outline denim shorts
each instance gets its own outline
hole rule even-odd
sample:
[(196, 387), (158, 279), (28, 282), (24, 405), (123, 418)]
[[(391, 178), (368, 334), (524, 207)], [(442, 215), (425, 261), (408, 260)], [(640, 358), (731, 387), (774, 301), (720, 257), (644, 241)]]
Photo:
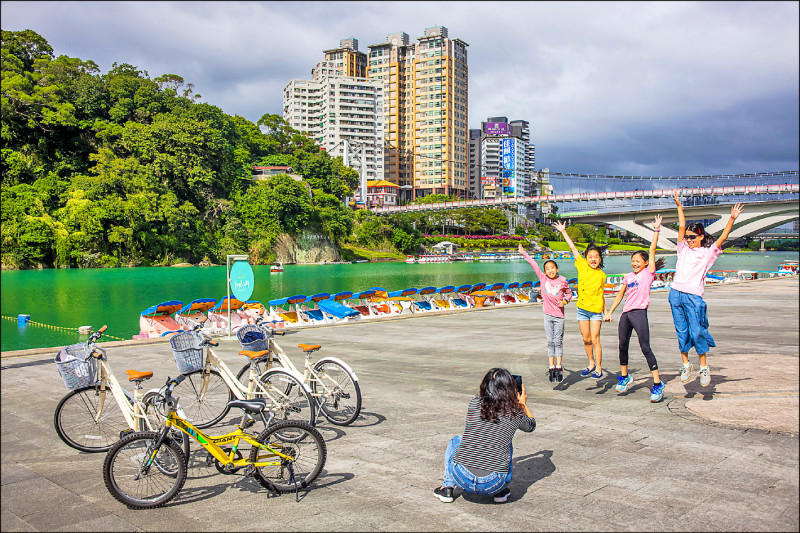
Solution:
[(577, 321), (602, 321), (603, 317), (602, 312), (590, 312), (576, 306), (577, 316)]

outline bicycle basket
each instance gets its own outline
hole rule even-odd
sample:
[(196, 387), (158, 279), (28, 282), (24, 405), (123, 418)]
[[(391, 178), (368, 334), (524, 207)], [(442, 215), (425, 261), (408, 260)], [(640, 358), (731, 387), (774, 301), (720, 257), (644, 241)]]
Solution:
[(194, 372), (203, 368), (203, 353), (200, 339), (198, 334), (193, 332), (186, 331), (178, 333), (170, 338), (170, 343), (175, 359), (178, 370), (183, 374)]
[(54, 360), (57, 364), (59, 372), (67, 388), (71, 390), (76, 390), (85, 387), (93, 385), (97, 382), (97, 363), (95, 359), (91, 357), (86, 343), (77, 343), (61, 349), (56, 356)]
[(269, 349), (268, 342), (265, 334), (256, 325), (246, 325), (238, 330), (237, 337), (241, 345), (243, 350), (254, 351), (264, 351)]

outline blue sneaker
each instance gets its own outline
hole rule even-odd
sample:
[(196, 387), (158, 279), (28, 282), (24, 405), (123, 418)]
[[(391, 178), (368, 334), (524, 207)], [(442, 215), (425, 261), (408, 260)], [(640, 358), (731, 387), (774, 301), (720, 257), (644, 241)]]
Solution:
[(663, 380), (659, 385), (655, 385), (651, 388), (651, 392), (650, 401), (655, 403), (660, 401), (663, 397), (663, 393), (665, 386)]
[(584, 377), (588, 377), (594, 371), (595, 367), (596, 366), (592, 366), (591, 368), (588, 367), (581, 371), (581, 376)]
[(603, 375), (602, 370), (598, 371), (600, 372), (595, 371), (590, 374), (590, 378), (597, 380), (601, 379)]
[(618, 376), (618, 383), (615, 388), (617, 392), (621, 393), (625, 392), (630, 384), (631, 384), (633, 380), (631, 375), (627, 374), (626, 376)]

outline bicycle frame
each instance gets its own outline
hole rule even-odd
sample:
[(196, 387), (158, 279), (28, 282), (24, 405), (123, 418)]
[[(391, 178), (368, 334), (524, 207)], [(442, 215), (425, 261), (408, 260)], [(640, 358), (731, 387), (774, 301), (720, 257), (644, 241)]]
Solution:
[[(275, 397), (262, 384), (257, 378), (251, 366), (249, 373), (249, 379), (247, 388), (240, 382), (223, 360), (216, 355), (212, 349), (206, 347), (203, 382), (198, 396), (203, 397), (208, 385), (208, 376), (207, 372), (212, 365), (218, 369), (221, 377), (237, 399), (251, 399), (255, 397), (265, 397), (274, 404), (278, 403)], [(299, 373), (292, 366), (293, 370), (287, 370), (294, 375), (302, 385), (307, 388)], [(273, 393), (281, 394), (280, 391), (272, 390)]]
[[(303, 377), (303, 382), (307, 387), (310, 382), (320, 383), (322, 390), (316, 393), (315, 388), (309, 387), (311, 395), (317, 403), (317, 416), (322, 410), (322, 397), (331, 396), (335, 393), (325, 382), (323, 378), (328, 376), (321, 376), (313, 367), (311, 363), (311, 355), (308, 351), (305, 357)], [(267, 366), (269, 370), (273, 356), (277, 358), (281, 365), (285, 367), (297, 375), (301, 375), (289, 358), (274, 339), (275, 338), (269, 337), (270, 359)], [(325, 358), (320, 360), (328, 359), (333, 360), (341, 365), (352, 374), (354, 381), (359, 380), (353, 370), (346, 364), (342, 361), (332, 358)], [(327, 378), (331, 381), (336, 384), (331, 378)]]
[[(171, 426), (176, 428), (188, 435), (205, 449), (223, 465), (231, 464), (235, 467), (243, 467), (251, 465), (255, 467), (274, 466), (281, 466), (282, 460), (252, 463), (249, 459), (236, 459), (235, 456), (241, 439), (254, 446), (270, 452), (281, 459), (293, 461), (293, 458), (257, 441), (255, 437), (245, 432), (239, 426), (235, 431), (219, 436), (211, 436), (204, 433), (189, 422), (177, 415), (174, 410), (170, 410), (165, 423), (165, 430)], [(220, 445), (234, 443), (229, 456)], [(155, 459), (156, 450), (153, 450), (150, 462)]]
[[(121, 386), (107, 362), (106, 350), (98, 347), (93, 347), (93, 351), (95, 350), (100, 353), (100, 356), (91, 355), (96, 358), (101, 370), (99, 390), (100, 399), (95, 421), (99, 421), (103, 413), (106, 397), (106, 384), (108, 384), (113, 396), (119, 407), (127, 423), (129, 428), (135, 431), (140, 430), (137, 421), (143, 419), (148, 430), (153, 430), (152, 424), (147, 416), (141, 409), (141, 387), (134, 387), (133, 401), (133, 405), (124, 400), (124, 398), (130, 398), (130, 393)], [(160, 389), (154, 388), (147, 392), (157, 391)]]

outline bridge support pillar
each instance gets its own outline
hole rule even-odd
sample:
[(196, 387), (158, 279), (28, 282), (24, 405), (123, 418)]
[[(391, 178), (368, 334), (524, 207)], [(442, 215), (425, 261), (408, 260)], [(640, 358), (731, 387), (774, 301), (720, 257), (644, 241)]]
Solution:
[(761, 252), (765, 252), (766, 251), (765, 244), (766, 239), (765, 238), (761, 238), (760, 241), (760, 250)]
[[(649, 243), (653, 235), (652, 227), (646, 226), (631, 219), (627, 220), (614, 220), (611, 224), (634, 234), (638, 236)], [(671, 251), (677, 251), (677, 239), (678, 235), (676, 231), (668, 227), (662, 226), (657, 245), (660, 248)]]

